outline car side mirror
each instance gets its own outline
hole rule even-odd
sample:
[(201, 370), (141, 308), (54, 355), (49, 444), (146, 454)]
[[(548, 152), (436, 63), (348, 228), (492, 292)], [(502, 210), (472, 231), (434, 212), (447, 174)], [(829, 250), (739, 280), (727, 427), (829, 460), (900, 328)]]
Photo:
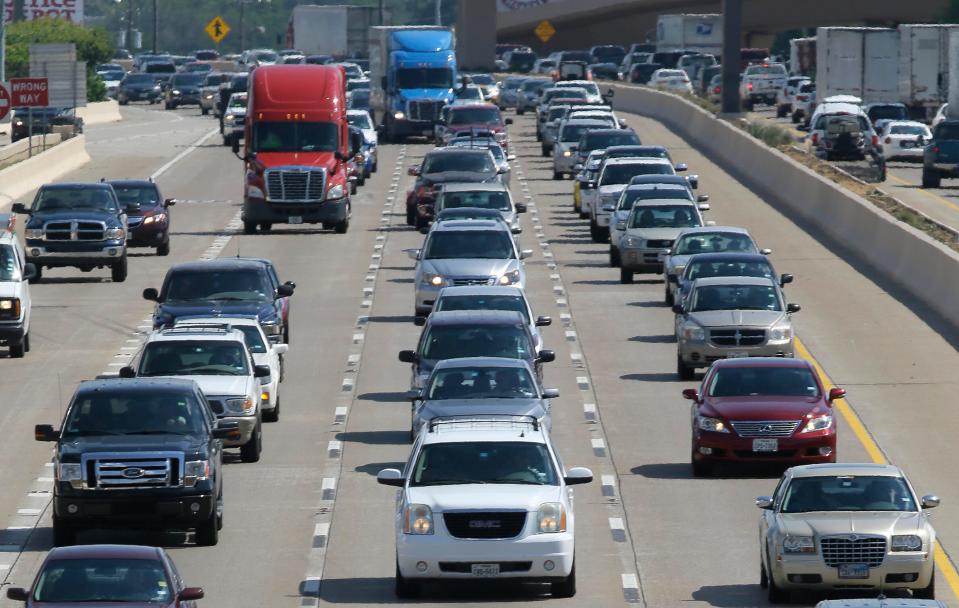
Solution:
[(506, 160), (509, 162), (515, 161), (517, 157), (516, 156), (515, 154), (510, 154), (506, 156)]
[(679, 315), (685, 314), (685, 312), (682, 305), (680, 304), (674, 304), (672, 307), (672, 312)]
[(204, 589), (201, 587), (186, 587), (178, 594), (178, 600), (183, 601), (190, 601), (199, 600), (204, 598)]
[(794, 278), (792, 274), (785, 273), (780, 276), (780, 286), (782, 287), (788, 284), (793, 282)]
[(535, 322), (535, 325), (540, 327), (545, 326), (550, 326), (552, 322), (552, 318), (548, 316), (538, 316)]
[(23, 280), (31, 280), (37, 277), (37, 268), (35, 264), (31, 263), (25, 263), (23, 271)]
[(55, 430), (53, 426), (48, 424), (39, 424), (35, 426), (35, 441), (52, 442), (57, 441), (59, 436), (59, 432)]
[(417, 166), (410, 166), (407, 171), (408, 176), (419, 176), (420, 174), (420, 168)]
[(613, 98), (615, 95), (615, 90), (609, 88), (604, 96), (604, 97), (609, 98)]
[(421, 250), (419, 249), (406, 249), (404, 251), (410, 259), (415, 261), (419, 259), (420, 254)]
[(527, 212), (527, 205), (524, 203), (516, 203), (515, 206), (516, 213), (523, 213)]
[(608, 204), (602, 206), (602, 211), (611, 212), (615, 211), (616, 207), (613, 205)]
[(759, 253), (763, 255), (768, 255), (772, 254), (772, 249), (768, 248), (764, 248), (759, 250)]
[(555, 388), (544, 388), (542, 394), (543, 398), (548, 399), (559, 398), (560, 394), (559, 389)]
[(788, 303), (786, 308), (786, 312), (790, 314), (799, 312), (801, 310), (801, 306), (799, 304), (793, 303)]
[(23, 203), (18, 202), (13, 204), (11, 208), (11, 212), (17, 214), (25, 214), (29, 215), (30, 211), (27, 209)]
[(276, 294), (277, 298), (284, 297), (291, 297), (294, 293), (294, 286), (287, 284), (283, 284), (277, 287)]
[(583, 184), (583, 188), (589, 189), (593, 189), (597, 186), (595, 181), (588, 181)]
[[(939, 506), (940, 502), (939, 496), (935, 495), (924, 495), (921, 499), (921, 504), (922, 508), (926, 509), (930, 509)], [(8, 597), (10, 597), (9, 594), (9, 589), (8, 592)]]
[(412, 401), (416, 401), (421, 400), (423, 396), (421, 392), (417, 390), (411, 390), (406, 392), (406, 399)]
[(529, 249), (525, 249), (520, 251), (520, 259), (525, 259), (530, 258), (533, 254), (533, 250)]
[(564, 477), (564, 481), (566, 485), (575, 485), (589, 483), (593, 480), (593, 474), (590, 469), (583, 467), (574, 467), (567, 471)]
[(143, 299), (156, 302), (159, 300), (158, 290), (154, 288), (145, 288), (142, 293)]
[(844, 398), (846, 394), (846, 390), (842, 388), (834, 387), (830, 389), (828, 396), (828, 400), (830, 403), (836, 400)]
[(420, 327), (425, 326), (426, 322), (426, 317), (424, 316), (415, 316), (414, 319), (414, 325)]
[(685, 163), (677, 163), (674, 168), (676, 172), (683, 172), (688, 170), (688, 165)]
[(768, 496), (760, 496), (755, 499), (755, 503), (758, 508), (765, 510), (771, 509), (773, 505), (773, 501), (772, 497)]
[(118, 374), (120, 378), (135, 378), (136, 376), (135, 370), (129, 366), (124, 366), (119, 369)]
[(26, 589), (19, 587), (9, 587), (6, 591), (6, 598), (16, 601), (24, 602), (28, 601), (29, 597), (29, 593)]
[(398, 487), (403, 487), (405, 481), (400, 470), (392, 468), (380, 470), (377, 476), (377, 482), (383, 485)]
[(697, 389), (689, 388), (683, 390), (682, 394), (685, 399), (690, 400), (697, 402), (701, 401)]
[(550, 350), (539, 350), (537, 360), (542, 363), (547, 363), (555, 361), (556, 356), (554, 351)]
[(696, 201), (701, 203), (708, 202), (710, 198), (708, 194), (699, 194), (701, 195), (697, 195)]
[(510, 228), (511, 234), (515, 235), (522, 234), (523, 230), (520, 226), (513, 226)]
[(416, 352), (412, 350), (404, 350), (399, 352), (398, 357), (400, 362), (415, 364), (417, 360)]
[(698, 203), (697, 206), (699, 210), (699, 211), (704, 212), (709, 211), (711, 207), (709, 203)]
[(269, 377), (271, 373), (270, 367), (266, 365), (255, 365), (254, 368), (254, 377), (258, 378), (262, 378)]
[(284, 343), (279, 344), (273, 344), (271, 348), (276, 354), (281, 355), (287, 354), (289, 351), (289, 345)]
[(507, 125), (512, 125), (513, 123), (513, 119), (511, 118), (506, 118), (504, 122)]
[(691, 175), (687, 177), (687, 181), (692, 189), (698, 189), (699, 180), (698, 182), (699, 175)]
[(628, 122), (624, 119), (619, 119), (618, 122), (619, 126), (624, 129), (628, 126)]
[[(211, 433), (214, 439), (239, 439), (242, 435), (240, 430), (238, 421), (219, 421)], [(213, 411), (217, 414), (221, 414), (222, 412)]]
[(169, 198), (164, 200), (164, 206), (168, 207), (173, 206), (177, 203), (177, 199)]

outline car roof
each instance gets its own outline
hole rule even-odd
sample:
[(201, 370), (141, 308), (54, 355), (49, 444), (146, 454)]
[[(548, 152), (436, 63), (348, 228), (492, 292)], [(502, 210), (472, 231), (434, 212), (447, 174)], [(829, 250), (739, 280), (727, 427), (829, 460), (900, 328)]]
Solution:
[(811, 363), (804, 359), (798, 358), (768, 357), (743, 357), (741, 358), (732, 358), (720, 359), (714, 362), (712, 367), (716, 368), (733, 367), (747, 367), (752, 368), (757, 367), (780, 368), (800, 368), (813, 369)]
[(728, 233), (741, 234), (749, 236), (748, 232), (745, 228), (733, 226), (701, 226), (699, 227), (692, 227), (683, 229), (679, 234), (677, 238), (692, 234), (707, 233)]
[(441, 289), (437, 297), (438, 300), (444, 296), (462, 296), (479, 295), (502, 296), (512, 296), (525, 297), (525, 292), (520, 288), (513, 286), (449, 286)]
[(154, 181), (147, 179), (110, 179), (104, 181), (112, 186), (127, 187), (158, 187)]
[[(145, 342), (182, 341), (202, 341), (245, 342), (245, 335), (237, 329), (218, 327), (202, 327), (182, 324), (156, 330), (147, 335)], [(222, 324), (221, 320), (216, 324)]]
[(855, 104), (842, 102), (822, 102), (816, 109), (815, 114), (846, 114), (858, 116), (865, 113), (861, 107)]
[(895, 465), (874, 463), (828, 463), (824, 464), (818, 464), (794, 466), (788, 470), (793, 478), (802, 477), (831, 476), (882, 476), (905, 477), (901, 469)]
[(232, 269), (260, 269), (265, 265), (264, 260), (252, 258), (239, 258), (232, 257), (228, 258), (220, 258), (211, 260), (193, 261), (176, 264), (169, 269), (168, 273), (183, 271), (202, 271), (217, 272)]
[(369, 112), (367, 110), (359, 109), (348, 109), (347, 111), (347, 115), (355, 115), (359, 116), (360, 115), (364, 115), (369, 116)]
[(771, 264), (767, 255), (756, 253), (727, 252), (705, 252), (692, 255), (687, 265), (703, 262), (707, 263), (714, 262), (727, 262), (732, 263), (737, 262), (752, 263), (765, 262)]
[(610, 146), (602, 151), (607, 154), (611, 152), (640, 152), (663, 151), (668, 151), (667, 147), (660, 145), (634, 144), (627, 145), (622, 145)]
[(590, 85), (596, 85), (596, 83), (592, 81), (586, 80), (564, 80), (558, 82), (553, 85), (557, 88), (585, 88)]
[(433, 370), (468, 367), (495, 367), (522, 368), (529, 369), (529, 364), (524, 360), (511, 358), (495, 357), (466, 357), (462, 358), (446, 359), (437, 363)]
[(428, 318), (428, 325), (450, 326), (455, 325), (526, 325), (520, 312), (510, 311), (486, 310), (477, 310), (475, 311), (445, 311), (433, 312)]
[(46, 560), (103, 559), (132, 559), (159, 560), (162, 549), (153, 546), (110, 544), (94, 544), (51, 548)]
[(100, 379), (81, 381), (77, 389), (77, 393), (122, 391), (127, 393), (135, 391), (147, 394), (161, 389), (174, 390), (184, 393), (193, 392), (196, 386), (193, 380), (178, 378), (104, 378)]
[[(671, 175), (659, 174), (649, 174), (647, 175), (639, 175), (632, 177), (628, 185), (656, 183), (667, 184), (684, 184), (690, 188), (688, 180), (685, 176), (672, 174)], [(658, 159), (663, 161), (670, 162), (666, 159)]]
[(640, 157), (617, 157), (605, 160), (604, 166), (629, 165), (667, 165), (672, 166), (672, 163), (667, 159), (662, 158)]
[(694, 287), (709, 286), (736, 285), (736, 286), (747, 285), (766, 286), (775, 285), (774, 281), (770, 278), (764, 277), (737, 277), (718, 277), (698, 278), (693, 282)]
[[(608, 126), (609, 122), (593, 119), (577, 119), (579, 118), (564, 122), (564, 127), (575, 126), (585, 126), (604, 127)], [(596, 131), (594, 129), (591, 133)]]
[(546, 444), (548, 440), (544, 428), (529, 417), (489, 415), (476, 414), (456, 417), (446, 417), (438, 424), (431, 423), (423, 426), (423, 444), (477, 442), (520, 442)]
[(480, 219), (471, 219), (469, 220), (450, 220), (435, 224), (433, 228), (433, 232), (452, 231), (486, 231), (509, 232), (510, 229), (500, 221)]
[(59, 183), (49, 183), (41, 185), (41, 189), (46, 190), (100, 189), (112, 191), (112, 184), (105, 182), (61, 182)]
[(480, 155), (489, 153), (487, 149), (473, 149), (462, 147), (456, 147), (454, 148), (446, 147), (436, 148), (429, 151), (426, 156), (456, 154), (475, 154)]
[(697, 206), (697, 202), (687, 199), (665, 198), (653, 198), (636, 200), (632, 209), (641, 209), (645, 207), (652, 207), (664, 205), (675, 206), (687, 206), (692, 207)]
[[(450, 106), (450, 111), (454, 112), (460, 109), (498, 109), (498, 107), (494, 104), (482, 102), (476, 102), (472, 103), (468, 103), (462, 104), (455, 106)], [(480, 88), (475, 85), (467, 85), (476, 88)]]
[(453, 183), (443, 184), (442, 190), (445, 192), (461, 192), (484, 191), (509, 192), (509, 189), (503, 184), (498, 182), (494, 183), (465, 183), (455, 182)]
[(689, 192), (689, 187), (679, 183), (638, 183), (636, 184), (628, 184), (625, 190), (628, 191), (639, 191), (643, 192), (661, 190), (679, 190)]
[(256, 315), (251, 315), (241, 316), (233, 314), (229, 316), (219, 316), (207, 314), (202, 314), (198, 315), (178, 315), (174, 322), (175, 327), (190, 325), (217, 324), (243, 326), (259, 326), (259, 322)]
[(885, 120), (885, 127), (898, 126), (918, 126), (928, 128), (928, 125), (919, 121), (911, 120)]
[(604, 124), (604, 128), (594, 130), (590, 131), (588, 135), (610, 135), (614, 134), (627, 133), (631, 130), (617, 128), (613, 128), (605, 127), (605, 121)]

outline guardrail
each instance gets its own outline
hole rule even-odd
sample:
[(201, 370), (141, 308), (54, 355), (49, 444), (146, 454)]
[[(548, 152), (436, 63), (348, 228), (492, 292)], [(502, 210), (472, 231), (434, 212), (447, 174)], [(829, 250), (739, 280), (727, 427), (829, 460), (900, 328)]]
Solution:
[(91, 160), (85, 148), (85, 135), (77, 135), (41, 153), (17, 163), (0, 171), (0, 211), (6, 210), (16, 200), (42, 185), (82, 166)]
[(19, 162), (27, 158), (30, 155), (31, 147), (34, 155), (41, 153), (45, 150), (57, 145), (61, 142), (62, 138), (61, 134), (57, 133), (51, 133), (46, 135), (35, 135), (30, 138), (25, 138), (0, 148), (0, 168), (4, 167), (12, 163)]

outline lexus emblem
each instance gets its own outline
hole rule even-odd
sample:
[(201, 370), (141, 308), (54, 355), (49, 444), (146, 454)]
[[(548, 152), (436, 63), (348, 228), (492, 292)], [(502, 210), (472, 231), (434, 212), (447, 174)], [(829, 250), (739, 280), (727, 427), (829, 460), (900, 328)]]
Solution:
[(143, 469), (136, 467), (128, 467), (122, 471), (122, 477), (129, 479), (136, 479), (141, 478), (145, 475), (145, 471)]
[(498, 520), (469, 520), (469, 527), (472, 529), (497, 529), (501, 527), (501, 522)]

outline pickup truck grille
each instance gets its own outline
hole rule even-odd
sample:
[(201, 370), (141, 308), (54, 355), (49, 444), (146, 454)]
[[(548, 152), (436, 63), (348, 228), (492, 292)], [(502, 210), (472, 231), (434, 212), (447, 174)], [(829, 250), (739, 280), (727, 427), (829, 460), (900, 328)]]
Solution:
[(182, 453), (172, 452), (134, 452), (130, 453), (93, 453), (82, 455), (81, 464), (87, 487), (93, 489), (127, 489), (176, 487), (181, 485), (184, 460)]
[(742, 437), (787, 437), (791, 436), (799, 425), (801, 421), (797, 420), (775, 420), (771, 421), (731, 421), (730, 423), (736, 433)]
[(521, 533), (525, 524), (527, 512), (523, 511), (517, 512), (452, 512), (444, 513), (444, 522), (451, 536), (458, 538), (481, 539), (499, 539), (516, 537)]
[(765, 343), (765, 330), (761, 329), (721, 329), (719, 330), (710, 330), (710, 341), (717, 346), (756, 346)]
[(269, 169), (265, 171), (266, 193), (267, 199), (271, 202), (291, 202), (295, 203), (310, 202), (321, 202), (324, 198), (325, 190), (326, 172), (321, 169), (295, 169)]
[(881, 565), (886, 553), (886, 537), (880, 537), (856, 535), (838, 535), (824, 537), (819, 540), (824, 561), (827, 566), (834, 567), (844, 564), (866, 564), (872, 568)]
[(105, 223), (96, 221), (51, 221), (44, 224), (44, 239), (50, 241), (100, 241), (104, 240)]
[(445, 104), (445, 101), (420, 100), (408, 101), (408, 118), (413, 121), (436, 121), (439, 117), (441, 111)]

